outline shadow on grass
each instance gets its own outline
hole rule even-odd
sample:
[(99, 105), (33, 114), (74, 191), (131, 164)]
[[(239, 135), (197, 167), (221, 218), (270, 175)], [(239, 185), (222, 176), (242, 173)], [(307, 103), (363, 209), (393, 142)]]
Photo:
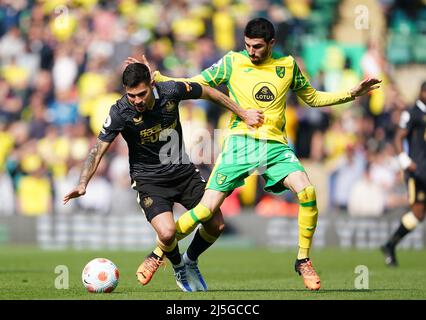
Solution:
[[(419, 289), (389, 289), (321, 289), (317, 291), (310, 291), (306, 289), (230, 289), (210, 290), (206, 293), (213, 293), (236, 292), (244, 292), (248, 293), (252, 292), (259, 293), (263, 292), (290, 293), (295, 292), (293, 293), (303, 292), (316, 294), (339, 293), (337, 292), (346, 293), (369, 293), (382, 292), (403, 291), (407, 291), (411, 292), (416, 291), (423, 291)], [(168, 292), (180, 292), (175, 289), (169, 289), (167, 290), (150, 290), (149, 292), (155, 293)], [(193, 294), (192, 292), (188, 294)], [(206, 294), (201, 292), (199, 293)]]

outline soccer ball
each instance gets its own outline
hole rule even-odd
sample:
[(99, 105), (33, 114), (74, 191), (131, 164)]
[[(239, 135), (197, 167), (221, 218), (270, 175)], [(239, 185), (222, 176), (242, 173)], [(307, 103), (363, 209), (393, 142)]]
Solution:
[(82, 281), (85, 287), (89, 292), (104, 293), (109, 293), (113, 291), (117, 286), (119, 281), (119, 271), (115, 264), (111, 261), (107, 259), (103, 258), (95, 258), (88, 263), (84, 268), (82, 274)]

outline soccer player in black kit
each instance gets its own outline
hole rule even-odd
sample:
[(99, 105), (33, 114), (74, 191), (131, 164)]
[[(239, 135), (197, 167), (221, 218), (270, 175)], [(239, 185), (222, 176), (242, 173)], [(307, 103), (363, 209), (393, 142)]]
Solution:
[[(410, 208), (411, 210), (402, 216), (400, 226), (381, 249), (385, 256), (385, 263), (389, 266), (397, 266), (398, 264), (395, 253), (396, 246), (404, 236), (416, 228), (425, 217), (426, 191), (426, 80), (421, 86), (420, 95), (413, 108), (401, 113), (400, 122), (395, 137), (395, 146), (401, 167), (405, 171), (405, 175), (408, 182), (408, 192)], [(407, 138), (408, 146), (408, 155), (403, 148), (403, 140)]]
[[(263, 121), (263, 114), (256, 110), (244, 110), (225, 95), (214, 89), (194, 83), (170, 81), (156, 84), (151, 78), (149, 69), (145, 64), (133, 63), (127, 66), (123, 73), (122, 79), (126, 94), (112, 106), (95, 145), (90, 151), (81, 172), (78, 185), (62, 199), (65, 205), (70, 199), (84, 195), (88, 184), (103, 156), (116, 136), (120, 133), (128, 144), (129, 153), (130, 174), (133, 188), (137, 191), (137, 199), (144, 213), (156, 232), (158, 245), (173, 265), (176, 282), (182, 291), (188, 292), (197, 291), (195, 287), (201, 285), (197, 273), (202, 278), (196, 265), (197, 274), (189, 272), (181, 256), (175, 235), (176, 229), (172, 211), (174, 201), (189, 209), (195, 207), (202, 198), (206, 184), (198, 169), (191, 163), (184, 149), (178, 105), (181, 100), (194, 99), (208, 99), (231, 110), (250, 126), (259, 126)], [(216, 239), (224, 228), (223, 218), (220, 214), (204, 224), (205, 232)], [(190, 246), (199, 255), (211, 244), (199, 237), (195, 237)]]

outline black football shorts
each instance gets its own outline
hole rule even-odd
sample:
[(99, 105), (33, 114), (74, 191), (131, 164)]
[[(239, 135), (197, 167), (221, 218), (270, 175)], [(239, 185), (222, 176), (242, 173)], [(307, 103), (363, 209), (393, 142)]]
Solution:
[(414, 175), (410, 175), (408, 178), (408, 190), (409, 202), (411, 206), (415, 203), (421, 203), (426, 204), (426, 183), (425, 179), (422, 179), (418, 177), (414, 177)]
[(138, 193), (137, 198), (139, 204), (146, 217), (149, 222), (157, 215), (168, 211), (172, 211), (173, 206), (175, 202), (181, 204), (188, 210), (194, 207), (200, 202), (205, 190), (206, 183), (199, 171), (195, 166), (191, 166), (189, 169), (185, 169), (185, 172), (180, 172), (176, 174), (177, 178), (171, 178), (166, 184), (164, 181), (158, 182), (154, 180), (151, 182), (143, 182), (133, 181), (132, 186)]

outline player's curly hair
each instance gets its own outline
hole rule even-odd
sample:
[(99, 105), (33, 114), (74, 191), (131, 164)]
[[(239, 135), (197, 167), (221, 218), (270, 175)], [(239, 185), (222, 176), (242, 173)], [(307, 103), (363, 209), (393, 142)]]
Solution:
[(262, 18), (256, 18), (251, 20), (247, 23), (247, 24), (245, 28), (244, 35), (249, 38), (251, 39), (256, 38), (262, 38), (267, 42), (271, 41), (275, 36), (275, 31), (274, 27), (272, 23), (266, 19)]
[(122, 77), (122, 82), (125, 87), (133, 88), (137, 86), (141, 83), (149, 84), (151, 81), (150, 71), (146, 65), (141, 63), (132, 63), (127, 66), (124, 71)]

